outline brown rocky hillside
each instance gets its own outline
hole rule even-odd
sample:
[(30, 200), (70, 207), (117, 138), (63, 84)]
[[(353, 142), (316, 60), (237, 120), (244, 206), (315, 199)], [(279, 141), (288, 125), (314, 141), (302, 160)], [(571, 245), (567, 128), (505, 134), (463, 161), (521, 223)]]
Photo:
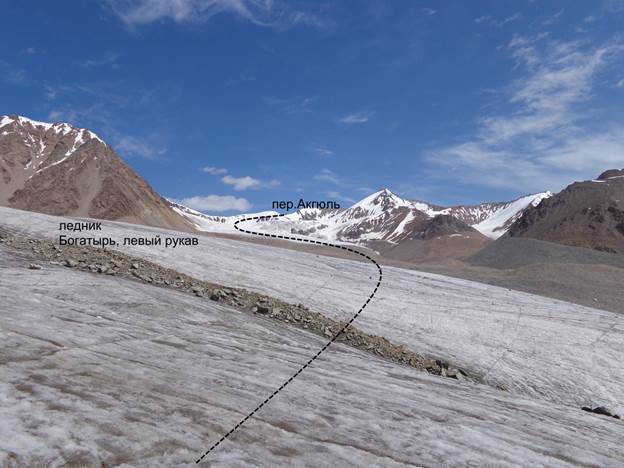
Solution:
[(38, 122), (19, 116), (0, 116), (0, 204), (19, 209), (57, 215), (65, 215), (124, 221), (139, 224), (189, 231), (193, 230), (192, 224), (170, 208), (169, 203), (154, 191), (151, 186), (122, 160), (111, 147), (90, 130), (78, 128), (63, 123), (53, 124)]

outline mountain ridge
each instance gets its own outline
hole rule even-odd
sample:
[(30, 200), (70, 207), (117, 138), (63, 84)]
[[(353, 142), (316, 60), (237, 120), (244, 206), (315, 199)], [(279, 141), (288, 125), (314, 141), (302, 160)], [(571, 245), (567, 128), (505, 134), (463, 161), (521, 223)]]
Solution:
[(121, 159), (110, 146), (91, 130), (77, 127), (64, 123), (44, 123), (16, 115), (0, 116), (0, 204), (14, 208), (56, 215), (66, 215), (115, 220), (188, 231), (194, 231), (193, 224), (172, 210), (169, 204), (140, 176)]
[[(365, 243), (369, 241), (384, 241), (394, 244), (401, 242), (419, 233), (426, 222), (440, 215), (451, 216), (486, 236), (493, 239), (500, 237), (528, 206), (551, 196), (550, 191), (524, 196), (511, 201), (499, 202), (490, 202), (474, 205), (460, 205), (445, 207), (417, 200), (404, 199), (385, 188), (366, 197), (349, 207), (338, 209), (302, 209), (284, 216), (278, 225), (272, 222), (261, 222), (264, 230), (316, 237), (328, 240), (351, 243)], [(276, 213), (272, 211), (245, 215), (223, 216), (213, 216), (198, 212), (175, 202), (170, 201), (174, 209), (194, 223), (198, 230), (213, 232), (233, 231), (233, 223), (242, 217)]]

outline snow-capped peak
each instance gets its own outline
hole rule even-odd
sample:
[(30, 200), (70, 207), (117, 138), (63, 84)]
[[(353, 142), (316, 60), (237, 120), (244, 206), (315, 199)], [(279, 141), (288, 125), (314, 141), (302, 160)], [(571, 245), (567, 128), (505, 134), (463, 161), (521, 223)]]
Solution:
[(52, 123), (37, 121), (23, 116), (15, 115), (4, 115), (0, 117), (0, 128), (15, 123), (23, 127), (28, 126), (39, 129), (42, 129), (46, 132), (52, 131), (56, 134), (63, 136), (74, 132), (81, 141), (81, 144), (94, 138), (103, 144), (106, 144), (100, 137), (89, 129), (76, 127), (70, 124), (61, 122), (57, 123)]
[(381, 190), (370, 195), (354, 205), (353, 208), (360, 206), (361, 207), (379, 206), (385, 209), (392, 207), (403, 206), (409, 205), (409, 202), (399, 197), (386, 188)]
[(89, 129), (76, 127), (67, 123), (53, 123), (43, 122), (17, 115), (0, 115), (0, 137), (5, 137), (17, 139), (17, 143), (23, 144), (28, 150), (30, 159), (26, 161), (23, 174), (27, 175), (29, 179), (39, 173), (64, 162), (71, 157), (82, 147), (87, 143), (96, 140), (103, 145), (108, 146), (101, 138)]

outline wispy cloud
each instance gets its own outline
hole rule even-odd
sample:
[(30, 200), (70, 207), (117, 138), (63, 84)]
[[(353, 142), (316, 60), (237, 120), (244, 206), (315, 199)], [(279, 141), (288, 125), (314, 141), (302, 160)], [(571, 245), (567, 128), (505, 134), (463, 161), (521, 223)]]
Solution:
[(354, 199), (344, 195), (339, 192), (335, 191), (328, 191), (324, 194), (328, 197), (335, 200), (344, 201), (350, 203), (355, 203)]
[(20, 68), (15, 66), (4, 60), (0, 59), (0, 79), (6, 83), (19, 86), (23, 86), (28, 84), (30, 80), (26, 71)]
[(34, 47), (28, 47), (24, 49), (23, 48), (22, 53), (29, 55), (34, 55), (40, 53), (40, 50)]
[(276, 187), (280, 185), (280, 181), (275, 179), (268, 181), (264, 181), (248, 176), (238, 177), (234, 177), (230, 175), (225, 175), (221, 180), (224, 184), (232, 186), (234, 190), (239, 191), (260, 189), (263, 188), (272, 188)]
[(252, 208), (252, 204), (247, 199), (240, 197), (216, 195), (209, 195), (205, 196), (197, 196), (189, 197), (177, 200), (173, 199), (176, 203), (179, 203), (195, 210), (209, 212), (223, 212), (230, 211), (243, 212), (248, 211)]
[(431, 16), (435, 15), (438, 11), (434, 9), (430, 8), (423, 8), (422, 11), (426, 16)]
[(535, 38), (515, 37), (508, 46), (509, 54), (518, 60), (517, 72), (521, 75), (511, 84), (505, 111), (480, 117), (476, 133), (472, 138), (456, 144), (438, 148), (430, 152), (428, 160), (444, 170), (438, 175), (456, 177), (465, 182), (495, 187), (514, 188), (521, 191), (529, 191), (560, 188), (571, 180), (591, 177), (607, 168), (624, 166), (624, 126), (616, 122), (603, 124), (600, 129), (595, 129), (590, 120), (592, 91), (604, 69), (622, 57), (623, 45), (615, 40), (595, 47), (579, 42), (540, 41)]
[[(79, 107), (70, 105), (60, 106), (49, 111), (47, 119), (56, 122), (66, 122), (75, 125), (79, 125), (83, 126), (84, 122), (101, 124), (105, 126), (109, 124), (110, 117), (109, 113), (101, 103), (97, 103), (84, 107)], [(58, 88), (46, 87), (46, 96), (52, 99), (56, 98), (58, 92)]]
[(536, 43), (542, 39), (546, 38), (548, 35), (539, 35), (531, 38), (515, 34), (506, 49), (510, 51), (511, 55), (516, 61), (516, 67), (517, 67), (523, 64), (529, 67), (536, 65), (540, 60)]
[[(110, 123), (115, 120), (105, 106), (99, 102), (87, 107), (79, 107), (67, 106), (54, 109), (49, 112), (47, 119), (53, 122), (64, 122), (80, 126), (86, 126), (94, 130), (101, 136), (107, 136), (112, 147), (123, 157), (138, 157), (150, 160), (155, 160), (167, 153), (166, 146), (161, 143), (159, 135), (151, 134), (137, 136), (126, 134)], [(56, 95), (55, 89), (51, 88), (45, 92), (53, 99)]]
[(303, 113), (312, 112), (313, 105), (318, 101), (319, 97), (317, 96), (298, 96), (290, 98), (283, 98), (271, 96), (272, 97), (264, 97), (263, 100), (266, 104), (284, 113), (289, 114)]
[(522, 18), (522, 13), (518, 12), (517, 12), (512, 15), (501, 20), (493, 22), (495, 26), (503, 26), (511, 22), (516, 21)]
[(318, 181), (328, 182), (336, 184), (339, 184), (343, 181), (339, 178), (337, 174), (330, 170), (325, 168), (315, 175), (314, 179)]
[(337, 120), (341, 123), (352, 125), (350, 124), (360, 124), (368, 122), (374, 113), (372, 112), (355, 112), (342, 117)]
[(122, 155), (131, 157), (136, 156), (152, 160), (156, 159), (166, 153), (166, 148), (147, 141), (147, 140), (128, 135), (122, 135), (113, 142), (113, 147)]
[(538, 20), (540, 21), (542, 26), (549, 26), (556, 22), (563, 14), (565, 10), (563, 9), (562, 9), (552, 15), (543, 16)]
[(490, 26), (501, 27), (507, 24), (518, 20), (522, 18), (523, 16), (521, 12), (517, 12), (509, 16), (498, 19), (492, 17), (488, 15), (476, 17), (473, 21), (477, 24), (486, 24)]
[(280, 30), (299, 25), (321, 28), (325, 26), (325, 21), (313, 12), (296, 9), (288, 2), (280, 0), (136, 0), (103, 0), (127, 26), (138, 26), (165, 19), (180, 23), (204, 22), (219, 14), (232, 14), (259, 26), (271, 27)]
[(47, 100), (52, 100), (56, 99), (58, 93), (56, 89), (52, 87), (45, 85), (44, 86), (44, 91), (45, 89), (44, 95)]
[(206, 167), (201, 168), (201, 171), (212, 175), (220, 175), (227, 174), (228, 170), (224, 168), (219, 168), (210, 166), (206, 166)]
[(616, 84), (616, 87), (620, 88), (624, 88), (624, 79), (620, 79)]
[(334, 151), (331, 150), (325, 147), (319, 147), (315, 149), (316, 153), (320, 155), (321, 156), (329, 156), (334, 155)]
[[(90, 128), (103, 138), (124, 157), (139, 157), (153, 160), (161, 158), (167, 151), (167, 133), (143, 127), (135, 133), (130, 133), (128, 129), (137, 126), (124, 124), (125, 119), (119, 117), (129, 113), (139, 111), (144, 115), (148, 106), (155, 100), (148, 94), (155, 93), (154, 88), (139, 88), (131, 87), (124, 81), (99, 80), (91, 82), (78, 82), (44, 83), (42, 89), (48, 111), (48, 120), (59, 122), (66, 122), (77, 126)], [(162, 96), (164, 92), (157, 95)], [(153, 106), (148, 108), (153, 110)]]

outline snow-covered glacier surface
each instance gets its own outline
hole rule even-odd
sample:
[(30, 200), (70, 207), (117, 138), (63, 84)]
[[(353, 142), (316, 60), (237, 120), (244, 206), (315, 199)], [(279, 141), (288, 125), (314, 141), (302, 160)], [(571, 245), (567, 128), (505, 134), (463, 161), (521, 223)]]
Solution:
[[(425, 354), (442, 357), (482, 375), (490, 386), (461, 383), (431, 376), (339, 346), (328, 353), (210, 460), (217, 466), (321, 466), (494, 465), (561, 466), (581, 464), (618, 467), (624, 459), (620, 439), (622, 422), (580, 411), (580, 406), (604, 404), (621, 413), (624, 389), (624, 320), (622, 315), (438, 275), (385, 267), (381, 290), (355, 324)], [(7, 453), (29, 453), (33, 465), (55, 453), (61, 466), (65, 449), (90, 461), (117, 454), (119, 463), (154, 466), (183, 464), (216, 439), (323, 343), (319, 338), (190, 297), (152, 287), (57, 268), (33, 272), (20, 263), (1, 269), (3, 351), (0, 449)], [(198, 247), (126, 247), (127, 251), (209, 281), (252, 289), (306, 305), (333, 317), (347, 318), (357, 310), (377, 281), (373, 265), (227, 239), (201, 237)], [(0, 225), (32, 235), (56, 238), (61, 218), (0, 208)], [(176, 235), (167, 231), (104, 221), (102, 234), (119, 239), (128, 236)]]
[[(286, 379), (325, 342), (320, 337), (182, 293), (54, 266), (37, 271), (0, 249), (0, 295), (3, 305), (0, 317), (0, 417), (0, 466), (194, 466), (194, 460)], [(405, 467), (410, 466), (619, 466), (624, 457), (620, 422), (481, 385), (451, 381), (388, 362), (341, 345), (336, 345), (204, 460), (208, 466), (229, 467), (258, 466), (310, 467), (315, 466)]]

